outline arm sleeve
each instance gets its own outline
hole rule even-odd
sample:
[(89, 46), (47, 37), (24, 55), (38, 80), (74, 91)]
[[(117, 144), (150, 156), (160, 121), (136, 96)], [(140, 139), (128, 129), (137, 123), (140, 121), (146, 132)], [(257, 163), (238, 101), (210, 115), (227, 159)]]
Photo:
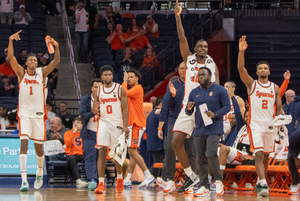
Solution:
[(137, 97), (141, 94), (141, 90), (140, 92), (141, 88), (139, 87), (134, 87), (128, 90), (127, 85), (127, 84), (128, 83), (124, 82), (123, 81), (122, 86), (124, 89), (128, 98), (133, 98)]
[(220, 90), (219, 98), (221, 106), (221, 109), (216, 112), (218, 117), (219, 118), (223, 118), (223, 116), (229, 112), (231, 107), (230, 106), (230, 101), (228, 95), (228, 94), (225, 88), (222, 87)]
[[(187, 108), (188, 108), (188, 104), (187, 105), (185, 109), (186, 113), (186, 114), (190, 116), (191, 115), (192, 115), (194, 111), (195, 105), (193, 107), (189, 112)], [(191, 94), (190, 92), (188, 102), (189, 104), (189, 102), (193, 101), (193, 97), (192, 94), (193, 96), (193, 91), (191, 91)]]
[(286, 91), (290, 80), (284, 79), (284, 80), (281, 86), (280, 87), (280, 97), (282, 98)]
[(232, 97), (231, 98), (233, 105), (235, 116), (238, 130), (239, 129), (243, 126), (243, 121), (242, 114), (241, 114), (239, 106), (237, 101), (235, 97), (234, 96)]
[(93, 117), (94, 116), (96, 115), (93, 112), (89, 111), (88, 110), (88, 102), (87, 104), (88, 97), (86, 96), (82, 98), (80, 103), (79, 114), (80, 112), (80, 117), (81, 117), (83, 121), (85, 121)]

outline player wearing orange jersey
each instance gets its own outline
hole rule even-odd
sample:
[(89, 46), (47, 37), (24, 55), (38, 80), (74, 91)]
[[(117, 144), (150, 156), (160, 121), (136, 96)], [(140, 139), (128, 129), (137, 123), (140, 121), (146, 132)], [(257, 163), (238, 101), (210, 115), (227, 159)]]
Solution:
[[(138, 164), (143, 171), (145, 175), (145, 179), (138, 187), (144, 187), (155, 181), (155, 179), (148, 169), (143, 159), (137, 150), (140, 144), (141, 137), (144, 130), (142, 129), (146, 127), (146, 120), (144, 116), (143, 109), (143, 98), (144, 92), (142, 86), (138, 82), (141, 76), (139, 72), (135, 69), (131, 69), (124, 73), (124, 81), (122, 85), (126, 92), (128, 99), (129, 117), (128, 124), (131, 128), (130, 130), (129, 139), (127, 140), (128, 144), (128, 152), (130, 156), (130, 161), (128, 170), (128, 174), (124, 182), (124, 187), (128, 187), (132, 186), (131, 177), (134, 170), (136, 164)], [(129, 86), (132, 88), (128, 89), (128, 87)]]

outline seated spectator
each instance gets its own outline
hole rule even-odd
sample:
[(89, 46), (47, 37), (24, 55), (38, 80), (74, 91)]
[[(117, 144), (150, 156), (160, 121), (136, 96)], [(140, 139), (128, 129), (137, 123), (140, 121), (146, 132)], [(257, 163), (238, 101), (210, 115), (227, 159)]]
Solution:
[(153, 67), (157, 65), (158, 63), (157, 58), (156, 60), (156, 55), (152, 48), (148, 48), (144, 55), (144, 57), (142, 67)]
[(55, 90), (57, 86), (59, 71), (56, 67), (48, 76), (48, 84), (49, 84), (51, 85), (51, 89)]
[(108, 6), (103, 17), (104, 17), (106, 22), (109, 23), (113, 23), (111, 24), (116, 25), (122, 22), (121, 21), (122, 18), (116, 6), (114, 9), (114, 11), (112, 6)]
[(282, 108), (285, 113), (286, 114), (287, 114), (289, 106), (289, 104), (293, 101), (295, 96), (295, 92), (292, 90), (290, 89), (285, 92), (285, 97), (286, 101), (285, 104), (282, 105)]
[(19, 11), (15, 12), (14, 16), (15, 24), (24, 24), (28, 25), (28, 23), (33, 21), (32, 17), (31, 16), (27, 11), (26, 13), (25, 5), (21, 4), (19, 7)]
[(9, 121), (7, 120), (6, 109), (5, 107), (1, 106), (0, 107), (0, 129), (5, 129), (7, 125), (8, 126), (9, 125)]
[(38, 63), (39, 65), (37, 66), (42, 67), (46, 66), (50, 63), (49, 54), (48, 53), (44, 53), (41, 57), (39, 53), (39, 56), (37, 56), (38, 58)]
[(50, 123), (51, 119), (55, 118), (56, 116), (56, 115), (53, 111), (52, 113), (53, 106), (51, 102), (47, 101), (46, 104), (47, 111), (47, 115), (48, 119), (45, 120), (46, 124), (46, 130), (49, 130), (50, 128)]
[(6, 57), (5, 61), (6, 59), (5, 63), (1, 64), (0, 67), (0, 76), (6, 75), (7, 77), (12, 78), (12, 79), (16, 77), (16, 75), (12, 68), (11, 67), (8, 57)]
[(159, 38), (159, 35), (158, 24), (153, 20), (152, 15), (148, 15), (147, 17), (147, 21), (146, 22), (143, 26), (144, 29), (146, 33), (145, 34), (148, 38), (150, 37), (154, 37)]
[(8, 76), (7, 75), (3, 75), (5, 76), (2, 76), (2, 83), (0, 83), (0, 97), (18, 97), (18, 91), (12, 83)]
[(1, 20), (1, 24), (7, 24), (11, 25), (12, 24), (13, 10), (14, 5), (14, 1), (9, 1), (1, 0), (0, 11)]
[(122, 26), (121, 24), (117, 24), (116, 29), (107, 39), (108, 44), (111, 44), (111, 49), (113, 50), (113, 54), (115, 57), (116, 51), (117, 50), (126, 48), (125, 47), (126, 40), (127, 38), (127, 34), (122, 31)]
[(112, 33), (113, 35), (113, 33), (115, 30), (115, 28), (112, 23), (109, 23), (108, 22), (106, 31), (105, 36), (107, 37), (106, 39), (107, 41), (109, 37)]
[(132, 24), (127, 30), (127, 36), (130, 37), (132, 35), (136, 35), (137, 34), (139, 30), (139, 26), (137, 25), (136, 18), (132, 18)]
[(9, 124), (10, 125), (6, 126), (6, 130), (18, 130), (17, 112), (16, 108), (15, 110), (8, 111), (7, 114), (7, 118), (9, 122)]
[(146, 45), (147, 47), (152, 49), (152, 47), (149, 42), (146, 36), (144, 36), (144, 30), (141, 26), (137, 34), (132, 34), (131, 37), (127, 38), (126, 41), (126, 42), (130, 42), (130, 47), (135, 51), (145, 48)]
[(76, 117), (73, 123), (73, 128), (69, 131), (68, 131), (64, 134), (65, 148), (65, 152), (67, 156), (68, 166), (71, 172), (73, 178), (76, 182), (76, 187), (79, 188), (83, 188), (87, 186), (87, 183), (81, 180), (78, 172), (78, 168), (77, 163), (80, 162), (84, 162), (82, 139), (80, 137), (80, 132), (82, 128), (82, 120), (80, 117)]
[(117, 63), (118, 69), (119, 67), (118, 76), (119, 74), (119, 79), (122, 79), (121, 82), (123, 82), (123, 76), (125, 71), (129, 71), (128, 70), (136, 67), (135, 59), (133, 55), (133, 51), (130, 47), (126, 47), (123, 52), (123, 56), (122, 60)]
[(74, 116), (68, 113), (67, 110), (67, 103), (65, 102), (61, 102), (60, 105), (60, 110), (57, 116), (61, 119), (62, 122), (65, 127), (71, 129), (72, 127), (72, 123), (74, 120)]
[(23, 67), (25, 68), (27, 56), (27, 49), (21, 49), (20, 52), (20, 56), (17, 60), (18, 64)]
[(4, 56), (0, 58), (0, 65), (6, 62), (5, 58), (7, 57), (8, 53), (8, 48), (5, 48), (4, 51)]

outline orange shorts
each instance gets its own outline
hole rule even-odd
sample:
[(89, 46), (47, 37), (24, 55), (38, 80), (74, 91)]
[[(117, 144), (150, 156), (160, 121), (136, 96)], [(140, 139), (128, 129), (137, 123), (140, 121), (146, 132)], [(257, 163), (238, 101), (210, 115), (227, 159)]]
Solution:
[(130, 133), (129, 132), (129, 137), (127, 141), (127, 146), (131, 148), (138, 148), (140, 145), (141, 138), (143, 134), (143, 128), (141, 126), (137, 126), (135, 123), (133, 126), (129, 127)]

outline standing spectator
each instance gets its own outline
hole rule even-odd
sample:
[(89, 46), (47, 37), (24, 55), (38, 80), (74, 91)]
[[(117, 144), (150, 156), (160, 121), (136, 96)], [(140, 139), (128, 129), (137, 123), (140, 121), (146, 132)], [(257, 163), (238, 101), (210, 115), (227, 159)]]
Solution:
[(112, 6), (108, 6), (105, 12), (105, 13), (104, 17), (107, 23), (113, 23), (113, 25), (115, 25), (121, 23), (121, 18), (122, 18), (116, 6), (114, 9), (114, 10), (113, 12), (113, 8)]
[(116, 29), (107, 39), (108, 44), (111, 44), (111, 49), (113, 50), (112, 52), (115, 57), (116, 54), (116, 50), (123, 49), (125, 48), (126, 38), (127, 40), (127, 34), (122, 31), (122, 26), (121, 24), (117, 24)]
[(20, 56), (17, 60), (20, 66), (24, 67), (25, 68), (27, 56), (27, 49), (21, 49), (20, 52)]
[(15, 87), (10, 81), (10, 80), (7, 75), (3, 75), (5, 76), (2, 76), (2, 83), (0, 83), (0, 97), (18, 97), (18, 91)]
[(155, 162), (156, 163), (162, 163), (164, 158), (164, 144), (163, 140), (158, 138), (158, 133), (160, 111), (162, 106), (162, 97), (158, 97), (156, 101), (156, 105), (154, 109), (148, 116), (146, 122), (146, 129), (145, 133), (147, 134), (147, 151), (149, 151), (153, 159), (153, 163), (150, 169), (150, 173), (156, 178), (161, 175), (159, 175), (160, 170), (156, 168), (153, 167)]
[(5, 58), (7, 57), (8, 53), (8, 48), (5, 48), (4, 51), (4, 56), (0, 58), (0, 65), (4, 63), (5, 63)]
[(154, 37), (159, 38), (158, 24), (153, 20), (152, 15), (148, 15), (147, 17), (147, 21), (146, 22), (143, 26), (144, 29), (146, 33), (145, 35), (149, 38), (150, 37)]
[(98, 26), (99, 15), (98, 14), (97, 9), (93, 6), (91, 4), (90, 0), (86, 0), (85, 10), (88, 12), (89, 18), (89, 37), (88, 50), (91, 51), (93, 46), (94, 29)]
[(15, 12), (14, 16), (15, 24), (24, 24), (28, 25), (28, 23), (33, 21), (32, 17), (31, 16), (27, 11), (26, 13), (25, 5), (21, 4), (19, 7), (19, 11)]
[(127, 36), (130, 37), (131, 35), (135, 35), (137, 34), (139, 30), (139, 26), (137, 24), (136, 18), (132, 18), (132, 24), (127, 30)]
[(54, 90), (56, 89), (58, 80), (59, 71), (56, 67), (48, 76), (48, 84), (52, 85), (51, 86), (50, 88)]
[(5, 58), (6, 62), (0, 65), (0, 76), (6, 75), (7, 76), (10, 78), (12, 78), (12, 79), (16, 77), (16, 75), (12, 68), (11, 67), (10, 61), (9, 61), (8, 57)]
[(76, 7), (75, 0), (66, 0), (65, 3), (66, 10), (67, 14), (68, 17), (72, 17), (74, 14), (76, 10), (75, 5)]
[(68, 113), (67, 110), (67, 103), (65, 102), (61, 102), (60, 105), (60, 112), (58, 113), (58, 117), (61, 118), (63, 125), (67, 128), (71, 129), (72, 127), (72, 123), (74, 119), (74, 116)]
[(91, 90), (92, 92), (82, 97), (80, 104), (80, 116), (84, 122), (82, 128), (80, 137), (82, 138), (84, 154), (85, 166), (89, 167), (86, 171), (87, 179), (89, 182), (88, 188), (91, 190), (95, 189), (97, 185), (97, 149), (95, 148), (96, 142), (97, 122), (100, 117), (99, 110), (93, 107), (94, 101), (97, 97), (96, 95), (99, 88), (102, 84), (102, 80), (98, 78), (94, 78), (91, 83)]
[(289, 104), (293, 101), (294, 101), (295, 96), (295, 92), (292, 90), (287, 90), (285, 94), (286, 102), (286, 103), (282, 105), (282, 108), (285, 113), (286, 114), (287, 114), (289, 106)]
[(9, 125), (9, 121), (7, 120), (6, 113), (6, 108), (2, 106), (0, 106), (0, 129), (5, 129), (7, 125), (8, 126)]
[(80, 132), (82, 128), (82, 120), (80, 117), (76, 117), (74, 122), (73, 123), (73, 128), (69, 131), (68, 131), (64, 134), (65, 148), (65, 152), (67, 156), (68, 166), (71, 172), (73, 178), (76, 182), (76, 187), (78, 188), (82, 188), (86, 187), (86, 182), (82, 181), (79, 176), (77, 163), (80, 162), (84, 162), (83, 149), (82, 140), (80, 137)]
[(0, 10), (1, 20), (1, 24), (10, 24), (11, 26), (12, 22), (13, 12), (13, 8), (14, 0), (1, 0)]
[(89, 33), (89, 13), (85, 10), (84, 5), (84, 0), (79, 0), (77, 6), (78, 9), (75, 12), (75, 21), (74, 19), (75, 25), (75, 30), (77, 46), (77, 51), (79, 59), (79, 62), (87, 62), (88, 51)]
[[(210, 69), (202, 66), (198, 72), (198, 81), (201, 87), (197, 87), (190, 92), (187, 106), (186, 107), (186, 115), (195, 115), (195, 127), (192, 135), (195, 137), (195, 142), (197, 154), (197, 158), (200, 174), (200, 187), (194, 194), (194, 196), (209, 196), (210, 185), (208, 179), (208, 164), (211, 171), (214, 176), (216, 187), (216, 192), (217, 196), (221, 196), (224, 193), (222, 181), (223, 179), (220, 172), (220, 168), (218, 156), (217, 154), (220, 137), (223, 133), (223, 116), (230, 111), (230, 101), (226, 89), (222, 86), (211, 82), (211, 78), (212, 74)], [(207, 110), (202, 114), (199, 106), (203, 104), (207, 104)], [(205, 125), (205, 121), (203, 115), (207, 115), (207, 117), (211, 119), (212, 123), (208, 125)]]
[(145, 35), (144, 37), (144, 29), (141, 27), (140, 27), (137, 34), (132, 34), (131, 37), (127, 38), (126, 41), (126, 42), (130, 42), (130, 47), (135, 51), (140, 50), (138, 49), (142, 49), (146, 46), (149, 48), (147, 49), (152, 49), (152, 47), (149, 42), (149, 41)]
[(46, 130), (49, 130), (50, 128), (50, 123), (51, 119), (55, 118), (56, 116), (56, 115), (53, 111), (52, 113), (53, 106), (51, 102), (47, 101), (46, 104), (47, 111), (47, 115), (48, 119), (45, 120), (46, 124)]

